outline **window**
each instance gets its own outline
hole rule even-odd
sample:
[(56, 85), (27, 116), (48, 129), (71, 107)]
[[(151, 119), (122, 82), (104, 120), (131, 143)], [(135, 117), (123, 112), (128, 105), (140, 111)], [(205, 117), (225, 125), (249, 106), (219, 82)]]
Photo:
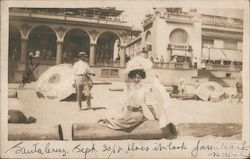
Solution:
[(237, 47), (237, 41), (233, 40), (224, 40), (224, 45), (223, 45), (225, 49), (235, 49), (236, 51)]
[(202, 41), (202, 46), (205, 48), (209, 47), (213, 47), (214, 45), (214, 40), (204, 39)]
[(170, 42), (176, 44), (184, 44), (188, 43), (189, 38), (187, 32), (181, 29), (176, 29), (172, 31), (170, 35)]

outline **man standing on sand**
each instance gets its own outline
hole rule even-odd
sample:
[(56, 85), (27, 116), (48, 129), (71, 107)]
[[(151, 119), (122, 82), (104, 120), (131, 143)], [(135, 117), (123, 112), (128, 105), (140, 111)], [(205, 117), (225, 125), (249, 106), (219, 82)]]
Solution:
[(85, 96), (87, 101), (87, 109), (90, 109), (91, 107), (91, 99), (90, 90), (92, 86), (91, 87), (91, 82), (92, 84), (90, 77), (86, 74), (91, 73), (89, 66), (86, 62), (84, 62), (87, 58), (87, 54), (84, 52), (80, 52), (78, 56), (79, 56), (79, 61), (76, 62), (73, 67), (73, 73), (75, 81), (76, 91), (78, 105), (81, 111), (82, 107), (82, 94), (83, 92)]

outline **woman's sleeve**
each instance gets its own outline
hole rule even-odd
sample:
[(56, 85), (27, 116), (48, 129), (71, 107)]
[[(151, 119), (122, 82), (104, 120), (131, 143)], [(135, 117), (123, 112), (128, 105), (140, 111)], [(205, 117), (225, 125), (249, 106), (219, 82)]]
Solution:
[(128, 101), (126, 100), (128, 100), (127, 96), (127, 92), (126, 89), (125, 89), (121, 97), (120, 98), (119, 103), (121, 108), (121, 112), (125, 111), (124, 110), (124, 107), (127, 106)]

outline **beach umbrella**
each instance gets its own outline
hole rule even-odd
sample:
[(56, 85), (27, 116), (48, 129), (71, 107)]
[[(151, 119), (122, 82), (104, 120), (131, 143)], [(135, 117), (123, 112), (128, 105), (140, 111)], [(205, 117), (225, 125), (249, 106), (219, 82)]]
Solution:
[(211, 82), (205, 82), (200, 84), (196, 91), (196, 93), (199, 97), (200, 98), (205, 101), (209, 101), (207, 100), (212, 99), (218, 98), (225, 93), (225, 91), (223, 87), (219, 84), (215, 82), (209, 81)]
[(74, 67), (70, 64), (60, 64), (51, 67), (43, 73), (42, 73), (37, 82), (36, 91), (38, 97), (42, 97), (50, 99), (59, 101), (64, 99), (69, 96), (73, 93), (75, 92), (75, 90), (72, 85), (73, 85), (74, 81), (72, 68)]

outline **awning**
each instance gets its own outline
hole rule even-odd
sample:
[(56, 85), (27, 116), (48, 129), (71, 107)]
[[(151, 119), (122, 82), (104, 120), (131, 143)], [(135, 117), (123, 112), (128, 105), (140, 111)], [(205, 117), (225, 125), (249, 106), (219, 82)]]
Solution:
[(208, 32), (204, 30), (202, 32), (202, 36), (209, 37), (214, 37), (212, 38), (216, 37), (216, 38), (231, 39), (242, 40), (243, 36), (242, 33), (236, 34), (231, 34), (220, 32)]
[(202, 59), (211, 60), (218, 60), (225, 59), (225, 57), (221, 50), (219, 49), (210, 48), (210, 52), (208, 48), (203, 48), (202, 51)]
[(226, 57), (225, 56), (225, 60), (232, 61), (242, 62), (243, 56), (242, 58), (243, 54), (242, 51), (238, 50), (223, 50), (222, 48), (222, 50), (224, 53)]
[[(209, 50), (208, 48), (203, 48), (202, 51), (202, 59), (204, 59), (209, 60), (207, 59), (214, 60), (221, 60), (236, 61), (241, 62), (242, 60), (242, 51), (238, 50), (231, 50), (215, 48), (210, 48), (210, 51)], [(209, 53), (210, 52), (210, 56)]]
[(186, 53), (185, 52), (184, 50), (172, 50), (172, 56), (185, 56), (185, 54), (187, 55), (186, 56), (190, 57), (191, 55), (187, 50)]

